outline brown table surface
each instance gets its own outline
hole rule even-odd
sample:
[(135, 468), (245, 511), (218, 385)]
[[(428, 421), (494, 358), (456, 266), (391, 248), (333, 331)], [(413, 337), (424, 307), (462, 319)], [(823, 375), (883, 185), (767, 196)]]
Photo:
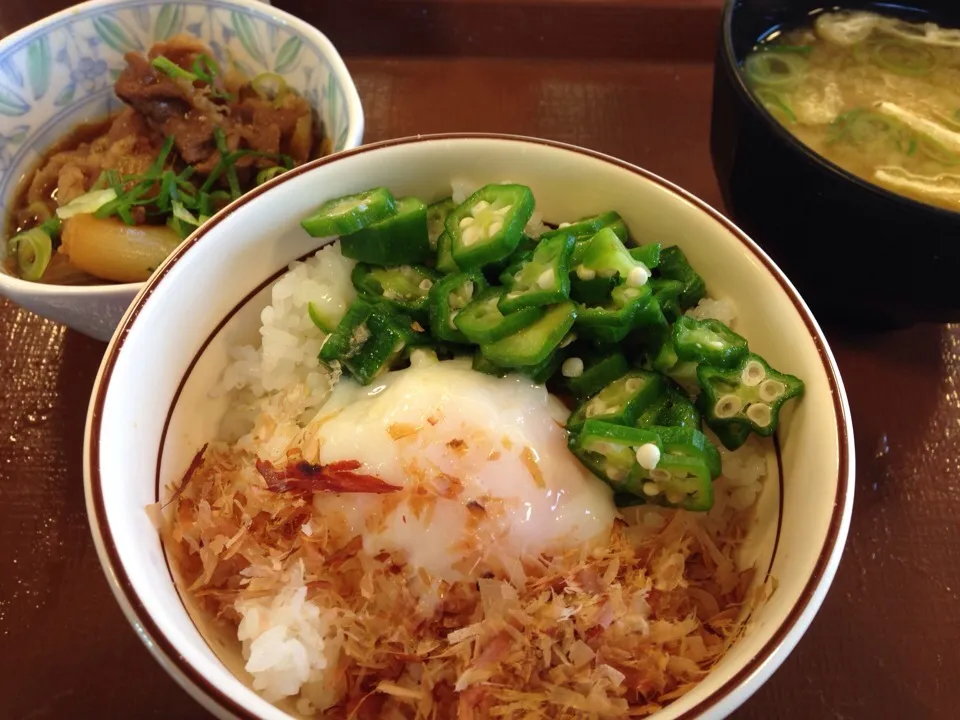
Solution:
[[(719, 0), (548, 0), (461, 2), (454, 0), (356, 0), (310, 4), (279, 2), (324, 29), (343, 49), (365, 105), (368, 141), (420, 133), (475, 130), (520, 133), (576, 143), (624, 158), (666, 176), (718, 207), (721, 203), (708, 156), (712, 45)], [(735, 716), (739, 718), (957, 718), (960, 706), (960, 327), (928, 325), (875, 337), (829, 336), (849, 392), (856, 432), (858, 470), (856, 504), (848, 545), (833, 588), (808, 633), (774, 677)], [(104, 345), (0, 301), (0, 634), (0, 718), (107, 717), (202, 718), (206, 714), (161, 670), (124, 619), (101, 572), (85, 516), (81, 463), (85, 412)], [(62, 0), (5, 0), (0, 7), (0, 35), (66, 5)], [(687, 45), (663, 39), (679, 27)]]

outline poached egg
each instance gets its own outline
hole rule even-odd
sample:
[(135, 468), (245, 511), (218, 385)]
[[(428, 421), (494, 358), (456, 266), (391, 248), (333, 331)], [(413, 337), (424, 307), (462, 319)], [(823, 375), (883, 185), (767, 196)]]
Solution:
[(392, 371), (365, 387), (343, 377), (304, 433), (302, 452), (306, 460), (323, 464), (353, 460), (362, 464), (358, 472), (373, 475), (401, 490), (383, 495), (318, 493), (314, 498), (314, 510), (346, 537), (362, 536), (365, 552), (373, 556), (385, 551), (403, 556), (409, 568), (449, 582), (477, 577), (487, 571), (505, 573), (513, 579), (523, 579), (523, 556), (554, 555), (580, 549), (585, 553), (608, 540), (616, 512), (610, 488), (592, 475), (569, 451), (563, 426), (569, 411), (544, 388), (519, 375), (497, 378), (474, 371), (468, 361), (452, 360)]

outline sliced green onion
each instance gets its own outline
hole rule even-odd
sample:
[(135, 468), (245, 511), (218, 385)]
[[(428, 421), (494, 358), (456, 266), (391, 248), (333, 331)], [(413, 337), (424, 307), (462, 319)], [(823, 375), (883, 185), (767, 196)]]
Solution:
[(197, 210), (201, 216), (211, 216), (221, 208), (230, 202), (230, 194), (220, 190), (209, 193), (204, 191), (200, 192), (197, 202)]
[(36, 226), (52, 238), (59, 235), (62, 223), (59, 217), (55, 214), (45, 220), (40, 225)]
[(107, 203), (102, 206), (94, 213), (95, 217), (102, 219), (117, 215), (129, 225), (135, 224), (129, 209), (135, 204), (140, 202), (139, 198), (149, 189), (149, 186), (139, 186), (120, 197)]
[(67, 219), (78, 214), (92, 214), (108, 203), (117, 199), (117, 192), (112, 188), (101, 190), (94, 190), (86, 193), (76, 198), (67, 204), (57, 209), (57, 214), (60, 219)]
[(110, 169), (101, 174), (101, 178), (103, 178), (105, 183), (105, 187), (111, 187), (115, 189), (122, 188), (123, 184), (123, 180), (121, 177), (119, 172), (113, 169)]
[(188, 180), (196, 172), (196, 168), (193, 166), (189, 166), (176, 177), (176, 186), (182, 191), (194, 196), (197, 192), (196, 186)]
[(160, 190), (156, 197), (151, 200), (161, 212), (168, 210), (170, 203), (177, 200), (177, 196), (176, 175), (171, 171), (166, 171), (161, 175)]
[(217, 148), (221, 155), (221, 159), (217, 166), (223, 165), (227, 176), (231, 196), (231, 200), (237, 199), (241, 194), (238, 177), (234, 163), (235, 159), (227, 146), (226, 137), (222, 129), (218, 127), (214, 131), (214, 136)]
[(281, 166), (274, 166), (274, 167), (262, 169), (257, 173), (256, 180), (256, 185), (261, 185), (284, 173), (288, 170)]
[(173, 149), (175, 138), (172, 136), (167, 136), (162, 147), (160, 152), (155, 160), (144, 174), (143, 178), (155, 178), (163, 169), (169, 156)]
[(258, 75), (251, 80), (251, 87), (257, 95), (266, 100), (278, 101), (284, 97), (289, 91), (289, 87), (283, 77), (275, 73), (266, 72)]
[(928, 74), (937, 66), (937, 58), (933, 51), (921, 45), (892, 40), (880, 40), (870, 44), (872, 60), (881, 67), (899, 75), (916, 77)]
[(813, 45), (799, 45), (777, 44), (764, 44), (757, 49), (762, 52), (773, 52), (797, 54), (805, 57), (809, 57), (813, 50)]
[(21, 278), (30, 281), (39, 281), (50, 262), (52, 251), (52, 241), (49, 235), (39, 228), (34, 228), (14, 237), (9, 243), (10, 251), (16, 251), (18, 269)]
[(830, 125), (832, 135), (827, 144), (843, 141), (862, 147), (872, 142), (881, 141), (890, 143), (897, 151), (907, 153), (912, 134), (902, 123), (895, 119), (874, 111), (858, 108), (838, 116)]
[(193, 74), (201, 80), (209, 84), (213, 84), (214, 80), (220, 74), (220, 67), (215, 59), (204, 53), (202, 53), (195, 58), (192, 66)]
[(164, 56), (158, 56), (151, 61), (151, 65), (156, 69), (162, 72), (172, 78), (184, 79), (193, 82), (199, 79), (197, 75), (182, 68)]
[(131, 226), (136, 225), (136, 221), (132, 214), (130, 205), (121, 205), (116, 208), (116, 213), (124, 223)]
[(797, 84), (806, 73), (809, 64), (801, 55), (786, 53), (764, 52), (752, 54), (746, 58), (743, 65), (744, 71), (749, 80), (758, 84), (773, 87), (788, 87)]
[(182, 203), (175, 199), (172, 203), (172, 208), (173, 216), (182, 221), (196, 226), (200, 226), (200, 222), (195, 215), (188, 210)]
[(795, 114), (787, 104), (783, 102), (779, 95), (770, 89), (761, 87), (756, 89), (755, 94), (769, 112), (775, 116), (782, 115), (781, 121), (786, 123), (793, 124), (797, 122), (797, 118)]
[(190, 234), (190, 230), (184, 228), (180, 220), (171, 214), (167, 219), (166, 224), (169, 228), (178, 234), (181, 238), (185, 239)]

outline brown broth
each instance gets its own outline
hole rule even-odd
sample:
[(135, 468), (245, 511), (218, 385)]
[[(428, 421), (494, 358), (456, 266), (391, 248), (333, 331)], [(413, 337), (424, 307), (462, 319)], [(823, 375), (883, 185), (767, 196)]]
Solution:
[[(9, 238), (40, 223), (35, 220), (33, 222), (23, 219), (29, 205), (27, 195), (33, 178), (49, 161), (55, 154), (77, 150), (83, 143), (91, 143), (108, 132), (116, 114), (97, 120), (78, 125), (48, 149), (21, 181), (17, 189), (14, 203), (8, 221), (8, 236)], [(45, 200), (52, 215), (57, 206), (54, 188)]]
[[(77, 150), (84, 143), (91, 143), (108, 132), (116, 114), (101, 119), (78, 125), (49, 148), (24, 177), (17, 188), (13, 206), (7, 218), (7, 237), (11, 238), (40, 224), (44, 220), (29, 210), (31, 204), (28, 199), (29, 189), (35, 176), (49, 161), (55, 154)], [(50, 263), (44, 272), (41, 282), (63, 285), (97, 285), (106, 282), (80, 270), (72, 265), (66, 257), (54, 250)], [(55, 186), (43, 201), (49, 216), (55, 213), (57, 206)], [(4, 268), (8, 274), (18, 275), (16, 260), (8, 255), (4, 261)]]

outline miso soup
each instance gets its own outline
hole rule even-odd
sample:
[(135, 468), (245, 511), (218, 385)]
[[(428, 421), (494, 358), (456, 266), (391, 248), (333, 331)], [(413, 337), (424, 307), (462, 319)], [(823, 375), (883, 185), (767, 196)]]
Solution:
[(811, 24), (772, 33), (743, 61), (743, 74), (755, 95), (784, 128), (817, 153), (863, 179), (908, 197), (952, 210), (960, 210), (960, 29), (947, 29), (931, 23), (913, 23), (870, 12), (835, 11), (818, 14)]

